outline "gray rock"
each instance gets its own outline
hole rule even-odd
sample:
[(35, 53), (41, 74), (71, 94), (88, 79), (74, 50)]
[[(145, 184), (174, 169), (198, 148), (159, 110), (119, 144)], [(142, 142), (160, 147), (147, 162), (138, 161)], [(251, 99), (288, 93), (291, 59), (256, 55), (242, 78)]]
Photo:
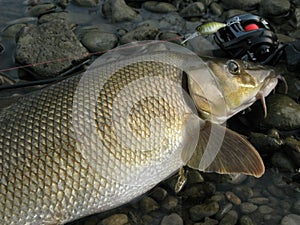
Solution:
[(287, 14), (290, 9), (290, 7), (291, 5), (289, 0), (262, 0), (260, 6), (260, 12), (265, 16), (277, 16)]
[(253, 197), (253, 190), (249, 187), (245, 185), (240, 185), (242, 186), (238, 186), (234, 187), (233, 192), (238, 196), (244, 201), (248, 200), (249, 198)]
[(241, 212), (243, 212), (245, 214), (249, 214), (255, 211), (258, 207), (259, 206), (257, 206), (252, 203), (247, 202), (243, 202), (242, 204), (241, 202), (240, 208)]
[(205, 203), (198, 205), (196, 205), (190, 208), (189, 212), (190, 216), (191, 219), (196, 222), (202, 220), (203, 218), (211, 216), (217, 213), (219, 209), (219, 204), (216, 202), (212, 201), (212, 202)]
[(275, 197), (279, 199), (282, 199), (286, 197), (286, 195), (284, 191), (278, 187), (274, 186), (276, 185), (271, 184), (269, 186), (268, 184), (267, 190)]
[(182, 225), (184, 224), (182, 219), (177, 213), (173, 213), (167, 216), (164, 216), (160, 224), (161, 225)]
[(231, 202), (236, 205), (240, 205), (241, 203), (241, 199), (236, 195), (232, 192), (231, 191), (227, 191), (226, 194), (226, 198)]
[(273, 212), (273, 208), (269, 207), (271, 206), (265, 205), (260, 205), (258, 209), (261, 214), (271, 214), (269, 213)]
[(103, 225), (124, 225), (128, 223), (128, 218), (126, 214), (114, 214), (116, 215), (108, 216), (110, 217), (103, 219), (105, 220), (102, 220), (100, 224)]
[(222, 15), (222, 19), (225, 20), (231, 17), (242, 14), (247, 13), (246, 11), (238, 9), (231, 9), (227, 11), (225, 11)]
[(294, 202), (291, 208), (291, 212), (297, 214), (299, 214), (300, 216), (300, 199), (298, 199), (298, 200)]
[(158, 22), (159, 20), (158, 27), (159, 29), (164, 30), (170, 30), (171, 27), (173, 29), (171, 30), (176, 30), (176, 32), (180, 32), (184, 30), (186, 26), (186, 22), (182, 17), (177, 14), (179, 13), (170, 13), (168, 14), (164, 14), (159, 17)]
[(143, 4), (143, 7), (147, 10), (158, 13), (167, 13), (177, 11), (177, 9), (173, 4), (165, 2), (153, 1), (148, 1)]
[(195, 224), (193, 225), (216, 225), (220, 222), (218, 220), (212, 219), (208, 217), (205, 217), (205, 218), (204, 222), (193, 223)]
[(185, 18), (198, 17), (202, 17), (204, 14), (206, 9), (205, 5), (201, 2), (197, 2), (193, 3), (184, 8), (180, 11), (180, 15)]
[(99, 0), (72, 0), (72, 4), (73, 3), (79, 6), (86, 7), (94, 7), (98, 5), (99, 4)]
[(22, 28), (26, 27), (28, 25), (25, 23), (16, 23), (18, 24), (13, 24), (8, 26), (3, 29), (2, 36), (5, 37), (15, 38), (17, 36), (18, 32), (20, 32)]
[(120, 38), (120, 43), (123, 44), (130, 43), (135, 41), (150, 40), (154, 40), (157, 35), (159, 31), (159, 29), (155, 27), (151, 26), (144, 25), (139, 27), (138, 27), (135, 29), (130, 31), (124, 35)]
[(281, 220), (281, 224), (279, 225), (299, 225), (300, 223), (300, 215), (292, 214), (290, 214), (286, 216)]
[(138, 13), (129, 6), (126, 4), (124, 0), (105, 0), (102, 7), (102, 12), (105, 17), (111, 19), (112, 23), (115, 23), (129, 21), (133, 20), (137, 17)]
[(168, 210), (166, 211), (171, 211), (171, 210), (176, 208), (178, 204), (178, 199), (176, 197), (172, 196), (168, 196), (165, 200), (163, 200), (161, 207), (164, 209)]
[(31, 16), (35, 16), (37, 17), (42, 14), (53, 11), (56, 7), (54, 4), (50, 3), (42, 3), (44, 4), (40, 4), (30, 7), (28, 10), (28, 14)]
[(280, 149), (283, 143), (283, 141), (279, 138), (273, 137), (269, 135), (261, 133), (257, 133), (251, 132), (249, 139), (252, 144), (258, 149), (260, 153), (263, 153), (270, 154)]
[(69, 2), (69, 0), (55, 0), (53, 1), (54, 3), (55, 4), (63, 9), (64, 9), (68, 6)]
[(253, 197), (255, 198), (248, 199), (248, 201), (254, 204), (261, 205), (267, 204), (269, 201), (269, 199), (264, 197)]
[[(252, 107), (253, 111), (249, 118), (252, 122), (260, 127), (267, 128), (275, 128), (281, 130), (292, 130), (296, 129), (300, 127), (300, 105), (296, 103), (293, 99), (285, 95), (279, 94), (275, 94), (268, 96), (266, 100), (266, 104), (268, 109), (268, 113), (266, 119), (264, 117), (261, 104), (257, 103)], [(251, 120), (251, 116), (255, 116), (255, 119), (252, 120)]]
[(139, 203), (139, 205), (142, 211), (147, 214), (147, 213), (157, 210), (159, 207), (158, 203), (150, 197), (146, 197), (142, 199)]
[(216, 16), (221, 16), (224, 10), (222, 6), (219, 4), (215, 2), (213, 2), (212, 4), (211, 2), (210, 8), (211, 12)]
[(118, 39), (116, 35), (111, 33), (105, 33), (98, 31), (91, 31), (84, 34), (81, 40), (82, 44), (91, 52), (104, 52), (113, 48), (116, 47), (117, 43), (118, 43)]
[[(85, 60), (88, 56), (88, 52), (82, 45), (66, 23), (61, 21), (51, 21), (53, 22), (44, 23), (37, 26), (30, 26), (23, 30), (17, 42), (16, 49), (16, 60), (22, 64), (38, 64), (31, 68), (34, 73), (36, 73), (39, 78), (45, 78), (54, 77), (69, 69)], [(66, 60), (58, 60), (60, 59), (68, 59)], [(54, 63), (48, 61), (56, 61)], [(42, 63), (44, 62), (48, 62), (50, 63)]]
[(246, 215), (243, 215), (239, 220), (239, 224), (242, 225), (256, 225), (256, 223), (251, 219), (252, 218)]
[(284, 151), (285, 149), (285, 153), (287, 153), (298, 168), (300, 167), (300, 141), (294, 137), (289, 137), (284, 140), (285, 146)]
[(220, 208), (218, 212), (215, 216), (216, 219), (221, 220), (224, 216), (225, 215), (233, 208), (233, 204), (229, 203), (225, 204), (224, 206), (220, 206)]
[[(156, 39), (160, 40), (164, 40), (175, 43), (180, 44), (183, 40), (182, 36), (176, 32), (168, 31), (163, 31), (161, 32), (157, 35)], [(189, 178), (188, 181), (190, 180)]]
[(286, 171), (294, 172), (296, 169), (295, 165), (287, 155), (282, 152), (277, 152), (272, 156), (271, 161), (274, 166)]
[(43, 15), (39, 18), (39, 22), (40, 24), (43, 23), (50, 22), (54, 20), (67, 20), (68, 14), (66, 11), (61, 11), (63, 12), (58, 12), (48, 13), (44, 15)]
[(261, 1), (262, 0), (223, 0), (221, 1), (224, 8), (229, 9), (235, 9), (248, 10), (252, 10), (256, 8), (257, 8)]
[(150, 197), (151, 197), (155, 200), (159, 202), (160, 202), (166, 198), (168, 194), (166, 190), (160, 187), (156, 187), (152, 193), (151, 193)]
[(237, 223), (238, 219), (238, 213), (234, 210), (232, 210), (228, 212), (222, 219), (219, 224), (220, 225), (235, 225)]
[(203, 183), (204, 181), (204, 179), (201, 174), (198, 170), (189, 170), (188, 174), (187, 175), (187, 182), (188, 184), (192, 184)]

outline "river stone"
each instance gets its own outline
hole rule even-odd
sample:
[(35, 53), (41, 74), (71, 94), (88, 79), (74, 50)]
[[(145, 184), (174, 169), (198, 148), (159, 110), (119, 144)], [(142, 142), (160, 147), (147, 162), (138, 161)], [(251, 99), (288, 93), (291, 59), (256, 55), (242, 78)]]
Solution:
[(245, 185), (240, 185), (242, 186), (238, 186), (234, 187), (233, 192), (244, 201), (248, 200), (249, 198), (253, 197), (253, 190), (249, 187)]
[(231, 191), (227, 191), (226, 194), (225, 193), (227, 199), (231, 202), (236, 205), (240, 205), (241, 203), (241, 199), (236, 195), (232, 192)]
[(235, 9), (248, 10), (252, 10), (256, 8), (260, 4), (261, 0), (221, 0), (222, 4), (225, 9)]
[(217, 202), (213, 201), (210, 202), (206, 203), (205, 203), (198, 205), (196, 205), (190, 208), (189, 212), (190, 216), (191, 219), (196, 222), (202, 220), (203, 218), (211, 216), (217, 213), (219, 209), (219, 205)]
[(158, 209), (159, 207), (158, 203), (155, 200), (150, 197), (146, 197), (142, 199), (139, 203), (139, 205), (142, 211), (147, 214), (148, 213)]
[(274, 153), (271, 159), (272, 164), (276, 167), (280, 168), (285, 171), (287, 171), (294, 172), (296, 168), (293, 162), (294, 161), (291, 161), (290, 157), (288, 157), (285, 153), (281, 152), (277, 152), (275, 153)]
[(248, 201), (254, 204), (260, 205), (267, 204), (269, 201), (269, 199), (264, 197), (255, 197), (248, 200)]
[(285, 153), (287, 153), (299, 169), (300, 167), (300, 141), (294, 137), (289, 137), (284, 140), (285, 144), (284, 147), (285, 145), (284, 151), (285, 149)]
[(124, 225), (128, 223), (128, 218), (126, 214), (117, 214), (110, 216), (101, 221), (100, 225)]
[(268, 17), (277, 16), (287, 14), (290, 9), (290, 7), (291, 5), (289, 0), (262, 0), (260, 6), (260, 13), (265, 16)]
[(161, 205), (162, 208), (168, 211), (169, 211), (176, 208), (178, 204), (178, 199), (176, 197), (172, 196), (168, 196), (165, 200), (164, 199)]
[(259, 206), (257, 206), (252, 203), (247, 202), (243, 202), (242, 204), (241, 202), (240, 208), (241, 212), (243, 212), (245, 214), (249, 214), (255, 211), (258, 207)]
[(211, 2), (210, 8), (211, 12), (216, 16), (221, 16), (224, 10), (222, 6), (219, 4), (215, 2), (213, 2), (212, 4)]
[(68, 6), (69, 2), (69, 0), (53, 0), (54, 4), (55, 4), (63, 9), (64, 9)]
[(205, 5), (201, 2), (197, 2), (190, 4), (184, 8), (180, 11), (180, 15), (185, 18), (198, 17), (202, 17), (204, 14), (206, 9)]
[(163, 217), (163, 218), (160, 224), (161, 225), (182, 225), (184, 224), (182, 219), (177, 213), (173, 213), (171, 214)]
[(27, 26), (27, 24), (23, 23), (19, 23), (17, 24), (13, 24), (8, 26), (4, 28), (1, 35), (4, 37), (6, 37), (15, 38), (17, 35), (21, 30), (23, 28)]
[(279, 130), (292, 130), (300, 128), (300, 105), (288, 96), (280, 94), (274, 94), (266, 97), (266, 103), (268, 111), (267, 117), (263, 119), (263, 112), (261, 104), (257, 103), (252, 107), (253, 111), (248, 115), (250, 115), (249, 119), (255, 124), (261, 127), (266, 128), (275, 128)]
[(130, 31), (124, 35), (120, 38), (120, 43), (123, 44), (130, 43), (135, 41), (150, 40), (154, 40), (157, 35), (159, 31), (159, 29), (153, 26), (149, 25), (144, 25), (139, 27), (138, 27), (133, 30)]
[(28, 14), (31, 16), (35, 16), (37, 17), (41, 15), (42, 14), (53, 11), (56, 7), (54, 4), (50, 3), (42, 3), (44, 4), (40, 4), (30, 7), (28, 10)]
[(155, 200), (159, 202), (163, 201), (166, 197), (167, 197), (168, 193), (165, 189), (160, 187), (156, 187), (153, 192), (152, 192), (150, 197), (151, 197)]
[(148, 1), (144, 3), (143, 6), (146, 10), (148, 10), (152, 12), (161, 13), (167, 13), (177, 11), (177, 8), (172, 4), (166, 2), (152, 1)]
[(133, 20), (137, 17), (138, 13), (129, 6), (126, 4), (124, 0), (105, 0), (102, 6), (102, 12), (105, 17), (110, 19), (112, 23), (115, 23), (129, 21)]
[(258, 209), (261, 214), (271, 214), (269, 213), (273, 212), (273, 208), (269, 207), (271, 206), (265, 205), (260, 205)]
[(84, 7), (94, 7), (98, 5), (99, 4), (99, 0), (72, 0), (72, 4), (73, 3), (79, 6)]
[(91, 31), (84, 34), (81, 40), (82, 44), (90, 51), (88, 52), (97, 52), (104, 53), (104, 52), (113, 48), (117, 45), (118, 41), (118, 39), (116, 35), (111, 33), (106, 33), (98, 31)]
[(228, 212), (222, 219), (219, 224), (220, 225), (235, 225), (237, 223), (238, 219), (238, 213), (234, 210), (232, 210)]
[(246, 215), (243, 215), (239, 220), (239, 224), (242, 225), (256, 225), (256, 223), (251, 219), (252, 218)]
[(300, 199), (297, 199), (293, 204), (291, 208), (291, 212), (297, 214), (299, 214), (300, 216)]
[[(53, 21), (41, 24), (37, 26), (30, 26), (21, 33), (17, 42), (16, 49), (16, 60), (23, 65), (32, 64), (37, 64), (31, 68), (39, 78), (45, 78), (54, 77), (69, 69), (83, 61), (87, 58), (88, 52), (79, 41), (75, 35), (70, 29), (67, 23), (60, 21)], [(50, 63), (38, 64), (45, 62), (54, 61), (54, 63)], [(58, 60), (60, 59), (68, 59), (66, 60)]]
[(284, 217), (283, 218), (281, 221), (281, 224), (279, 225), (299, 225), (300, 223), (300, 215), (292, 214), (290, 214)]
[(204, 222), (193, 223), (195, 224), (193, 225), (216, 225), (220, 222), (218, 220), (212, 219), (208, 217), (205, 217), (205, 218)]
[(221, 220), (224, 216), (225, 215), (233, 208), (233, 204), (229, 203), (225, 204), (227, 205), (221, 206), (220, 205), (220, 210), (218, 212), (215, 216), (216, 219)]
[(51, 22), (53, 20), (67, 20), (68, 14), (66, 11), (61, 11), (63, 12), (58, 12), (48, 13), (44, 15), (41, 16), (38, 21), (41, 25), (41, 23)]

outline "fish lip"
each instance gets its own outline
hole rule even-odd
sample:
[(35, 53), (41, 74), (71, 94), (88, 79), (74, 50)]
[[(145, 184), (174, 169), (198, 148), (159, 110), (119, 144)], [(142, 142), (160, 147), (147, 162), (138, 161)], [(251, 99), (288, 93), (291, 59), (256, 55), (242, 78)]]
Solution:
[(262, 86), (261, 87), (258, 91), (258, 93), (260, 92), (262, 93), (264, 97), (268, 96), (271, 92), (276, 86), (278, 82), (279, 77), (281, 77), (281, 75), (272, 73), (273, 74), (271, 74), (267, 77), (265, 79)]

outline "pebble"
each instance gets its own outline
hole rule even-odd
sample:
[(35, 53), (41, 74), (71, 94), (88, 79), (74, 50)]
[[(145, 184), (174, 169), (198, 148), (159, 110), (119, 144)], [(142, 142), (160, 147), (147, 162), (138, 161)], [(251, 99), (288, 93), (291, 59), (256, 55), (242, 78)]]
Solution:
[(260, 13), (265, 16), (271, 16), (269, 17), (283, 15), (287, 13), (290, 9), (290, 7), (291, 5), (289, 0), (262, 0), (260, 6)]
[(62, 58), (71, 58), (68, 60), (64, 60), (54, 63), (49, 63), (37, 65), (31, 68), (38, 78), (45, 78), (54, 77), (81, 62), (87, 58), (88, 52), (79, 41), (74, 33), (70, 29), (67, 23), (57, 20), (51, 22), (45, 23), (35, 26), (26, 27), (19, 36), (16, 47), (16, 60), (22, 64), (30, 64), (55, 60)]
[(172, 211), (171, 210), (176, 208), (178, 204), (178, 199), (176, 197), (172, 196), (168, 196), (165, 200), (163, 200), (161, 207), (166, 210), (168, 211)]
[(297, 199), (293, 204), (291, 208), (291, 212), (297, 214), (299, 214), (300, 216), (300, 199)]
[(289, 137), (284, 140), (285, 146), (285, 152), (292, 160), (295, 163), (296, 167), (300, 168), (300, 141), (294, 137)]
[(248, 215), (243, 215), (239, 220), (239, 225), (256, 225), (256, 223), (250, 218), (252, 217), (246, 216)]
[(212, 202), (205, 203), (198, 205), (196, 205), (190, 208), (189, 212), (190, 216), (191, 219), (195, 222), (199, 221), (206, 217), (208, 217), (214, 215), (218, 212), (219, 208), (219, 204), (216, 202), (214, 201), (210, 201)]
[(219, 224), (220, 225), (235, 225), (237, 223), (238, 219), (238, 213), (234, 210), (232, 210), (228, 212), (221, 220)]
[(225, 204), (224, 206), (220, 206), (220, 210), (218, 212), (215, 216), (216, 219), (221, 220), (224, 216), (225, 215), (233, 208), (233, 205), (230, 203)]
[(293, 172), (297, 169), (292, 161), (285, 153), (281, 152), (277, 152), (275, 153), (274, 153), (271, 159), (272, 164), (276, 167), (277, 167), (285, 171), (288, 171)]
[(42, 3), (44, 4), (39, 4), (28, 8), (28, 12), (27, 13), (31, 16), (37, 17), (41, 15), (42, 14), (53, 11), (56, 7), (54, 4), (50, 3)]
[(171, 214), (163, 217), (163, 218), (160, 224), (161, 225), (182, 225), (184, 224), (182, 219), (177, 213), (173, 213)]
[(205, 218), (204, 222), (193, 223), (195, 224), (193, 225), (217, 225), (219, 223), (218, 220), (212, 219), (208, 217), (205, 217)]
[(253, 190), (249, 187), (245, 185), (241, 185), (243, 186), (238, 186), (234, 187), (233, 191), (240, 199), (241, 197), (241, 200), (245, 201), (252, 197), (253, 197)]
[(116, 23), (134, 20), (138, 15), (138, 13), (129, 6), (126, 4), (124, 0), (108, 0), (104, 2), (102, 6), (102, 12), (105, 17), (110, 19), (112, 23)]
[(206, 8), (204, 4), (201, 2), (197, 2), (190, 4), (184, 8), (180, 11), (180, 15), (184, 18), (198, 17), (202, 17), (205, 12)]
[(139, 205), (142, 211), (146, 214), (153, 211), (158, 209), (159, 207), (158, 203), (153, 199), (151, 197), (147, 197), (146, 195), (146, 197), (142, 199), (139, 203)]
[(268, 185), (267, 190), (274, 196), (279, 199), (281, 199), (285, 198), (286, 195), (283, 190), (278, 187), (274, 186), (276, 185), (270, 184), (272, 185)]
[(150, 40), (156, 39), (155, 38), (159, 32), (159, 29), (156, 27), (149, 25), (145, 25), (138, 27), (135, 29), (130, 31), (124, 35), (120, 38), (120, 44), (123, 44), (130, 43), (135, 41)]
[(55, 4), (63, 9), (64, 9), (68, 6), (69, 2), (69, 0), (55, 0), (53, 1), (54, 3)]
[(215, 2), (213, 2), (212, 4), (211, 2), (210, 8), (211, 12), (216, 16), (217, 16), (217, 17), (222, 15), (223, 11), (224, 11), (222, 6), (219, 4)]
[(225, 193), (227, 199), (231, 202), (236, 205), (240, 205), (241, 203), (241, 199), (232, 192), (228, 191), (227, 190), (226, 195)]
[(258, 209), (261, 214), (271, 214), (269, 213), (273, 212), (273, 208), (272, 208), (267, 205), (260, 205)]
[(256, 197), (248, 199), (248, 201), (254, 204), (261, 205), (267, 204), (269, 201), (269, 199), (264, 197)]
[(151, 193), (150, 197), (157, 201), (157, 202), (161, 202), (162, 201), (167, 197), (168, 193), (165, 189), (161, 187), (157, 187), (157, 189), (156, 187), (152, 193)]
[(254, 203), (244, 202), (242, 204), (241, 202), (240, 208), (241, 212), (243, 212), (245, 214), (249, 214), (255, 211), (258, 207), (259, 206), (252, 204)]
[(107, 218), (105, 218), (105, 219), (101, 221), (100, 225), (124, 225), (128, 223), (128, 218), (126, 214), (114, 214), (116, 215), (112, 215)]
[(72, 4), (73, 3), (79, 6), (84, 7), (94, 7), (98, 5), (99, 4), (99, 0), (72, 0)]
[(300, 215), (292, 214), (290, 214), (284, 217), (283, 218), (281, 221), (280, 225), (299, 225), (300, 223)]
[(62, 20), (66, 21), (68, 16), (68, 13), (65, 11), (61, 11), (63, 12), (58, 12), (48, 13), (41, 16), (38, 21), (40, 24), (43, 23), (50, 22), (54, 20)]
[(102, 53), (115, 47), (118, 43), (118, 39), (116, 35), (111, 33), (106, 33), (99, 31), (91, 31), (86, 33), (85, 33), (81, 39), (82, 44), (90, 51), (88, 52), (100, 52)]
[(173, 4), (165, 2), (153, 1), (148, 1), (144, 3), (143, 6), (146, 10), (148, 10), (152, 12), (159, 13), (166, 13), (173, 12), (177, 11), (177, 9)]
[(257, 8), (261, 1), (262, 0), (233, 0), (235, 1), (229, 0), (223, 0), (221, 1), (224, 8), (229, 9), (235, 9), (248, 10), (252, 10), (256, 8)]

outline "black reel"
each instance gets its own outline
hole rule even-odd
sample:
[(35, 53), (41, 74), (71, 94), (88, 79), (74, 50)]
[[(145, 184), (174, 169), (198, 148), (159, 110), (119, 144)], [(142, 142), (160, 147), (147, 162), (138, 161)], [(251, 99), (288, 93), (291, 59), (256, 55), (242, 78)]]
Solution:
[(279, 47), (279, 43), (276, 35), (273, 28), (271, 26), (266, 20), (258, 16), (251, 14), (245, 14), (241, 15), (232, 17), (225, 21), (226, 25), (225, 27), (220, 29), (216, 32), (214, 37), (215, 41), (219, 46), (223, 50), (232, 57), (237, 58), (269, 64), (270, 61), (274, 61), (274, 54)]

